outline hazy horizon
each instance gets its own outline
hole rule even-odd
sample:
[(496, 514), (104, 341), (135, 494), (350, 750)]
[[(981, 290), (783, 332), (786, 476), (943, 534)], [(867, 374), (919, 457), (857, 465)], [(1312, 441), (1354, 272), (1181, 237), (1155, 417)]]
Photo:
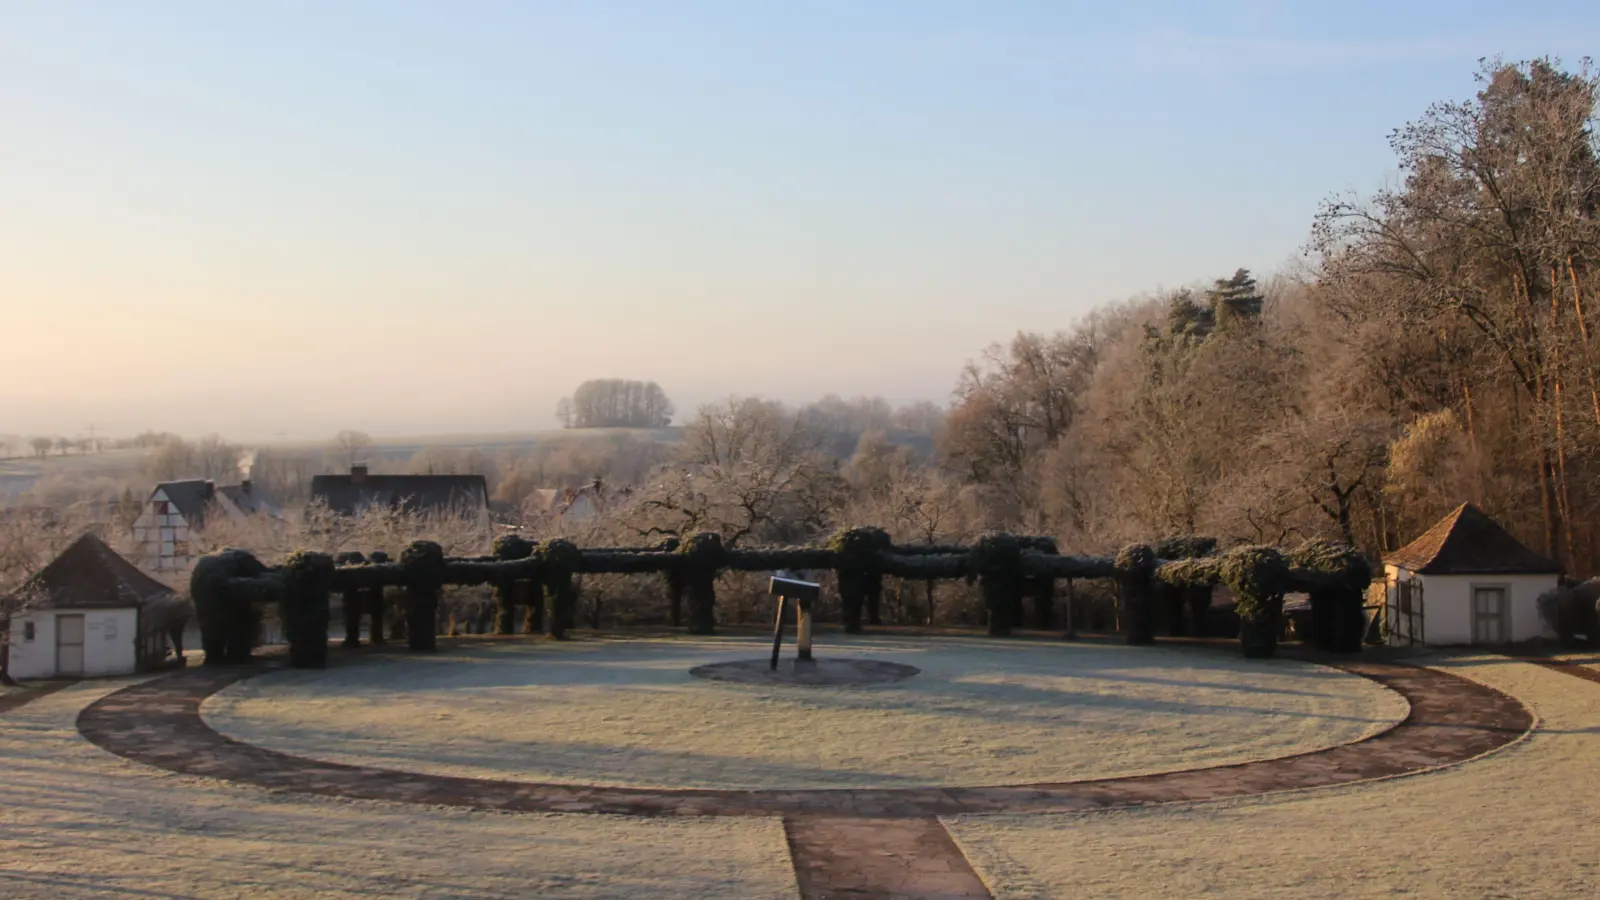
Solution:
[(939, 1), (902, 13), (836, 1), (796, 6), (752, 3), (433, 4), (0, 3), (0, 209), (0, 298), (0, 433), (221, 433), (237, 440), (314, 439), (348, 427), (383, 435), (535, 431), (555, 426), (554, 402), (588, 377), (655, 379), (684, 412), (734, 392), (802, 402), (830, 393), (944, 402), (964, 361), (1021, 329), (1055, 331), (1100, 304), (1249, 267), (1265, 277), (1299, 252), (1320, 199), (1339, 191), (1371, 192), (1393, 171), (1386, 135), (1440, 98), (1469, 99), (1478, 57), (1556, 55), (1575, 61), (1600, 33), (1600, 12), (1570, 0), (1546, 4), (1531, 27), (1521, 9), (1480, 3), (1351, 4), (1308, 12), (1282, 2), (1154, 3), (1133, 11), (1098, 4), (1017, 2), (998, 8)]

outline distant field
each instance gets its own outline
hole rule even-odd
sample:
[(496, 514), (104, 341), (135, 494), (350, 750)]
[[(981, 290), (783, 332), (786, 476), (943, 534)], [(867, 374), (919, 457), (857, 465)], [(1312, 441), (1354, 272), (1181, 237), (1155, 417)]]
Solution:
[[(404, 460), (422, 449), (444, 447), (453, 449), (490, 451), (528, 449), (539, 445), (578, 441), (623, 440), (674, 442), (681, 440), (681, 429), (619, 429), (551, 429), (542, 431), (420, 435), (374, 436), (374, 443), (364, 454), (369, 460)], [(0, 460), (0, 500), (26, 493), (41, 479), (66, 476), (73, 478), (123, 478), (142, 468), (149, 451), (138, 449), (124, 449), (91, 454), (49, 455), (43, 458), (21, 455)], [(240, 442), (247, 449), (267, 448), (290, 453), (318, 454), (330, 449), (331, 440), (324, 439), (251, 443)]]
[(30, 489), (39, 479), (54, 476), (68, 476), (76, 478), (119, 477), (142, 466), (148, 451), (136, 449), (128, 449), (81, 455), (76, 453), (64, 456), (54, 454), (41, 458), (30, 456), (19, 456), (0, 460), (0, 497), (19, 494)]
[[(681, 428), (658, 429), (600, 428), (590, 429), (551, 429), (538, 431), (417, 435), (374, 435), (370, 452), (377, 456), (393, 456), (432, 447), (446, 447), (460, 449), (508, 449), (525, 448), (552, 442), (630, 438), (643, 441), (675, 442), (681, 439)], [(259, 447), (289, 450), (302, 449), (307, 450), (328, 448), (329, 440), (262, 442)]]

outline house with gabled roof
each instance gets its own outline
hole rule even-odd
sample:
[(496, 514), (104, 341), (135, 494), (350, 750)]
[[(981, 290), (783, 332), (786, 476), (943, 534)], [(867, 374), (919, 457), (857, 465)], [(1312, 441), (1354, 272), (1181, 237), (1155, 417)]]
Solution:
[(423, 515), (451, 515), (478, 523), (487, 531), (490, 525), (490, 514), (486, 479), (481, 475), (386, 475), (370, 473), (367, 464), (356, 463), (347, 475), (317, 475), (312, 478), (311, 495), (313, 502), (324, 504), (329, 511), (339, 515), (354, 516), (370, 509), (405, 512)]
[(0, 670), (20, 679), (120, 675), (158, 667), (165, 662), (173, 634), (180, 635), (190, 616), (190, 607), (171, 587), (149, 576), (91, 534), (82, 535), (12, 593), (0, 599), (0, 622), (5, 624)]
[(1408, 545), (1385, 556), (1385, 615), (1391, 644), (1466, 645), (1497, 646), (1554, 635), (1538, 613), (1538, 596), (1557, 587), (1562, 571), (1557, 563), (1528, 548), (1476, 506), (1465, 502)]
[(153, 490), (133, 526), (136, 562), (147, 570), (159, 573), (179, 573), (189, 570), (197, 557), (191, 542), (206, 526), (208, 517), (223, 516), (236, 521), (258, 513), (273, 513), (272, 508), (257, 494), (250, 481), (246, 480), (237, 485), (218, 486), (212, 480), (188, 479), (159, 483)]

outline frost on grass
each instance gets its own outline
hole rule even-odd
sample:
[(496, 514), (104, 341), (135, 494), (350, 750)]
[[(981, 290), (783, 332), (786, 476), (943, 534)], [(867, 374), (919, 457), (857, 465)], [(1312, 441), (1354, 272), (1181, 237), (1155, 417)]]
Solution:
[(1600, 880), (1600, 802), (1589, 787), (1600, 779), (1600, 686), (1534, 665), (1481, 656), (1433, 664), (1510, 693), (1534, 709), (1541, 722), (1532, 737), (1481, 759), (1431, 773), (1352, 786), (1217, 803), (1076, 815), (961, 817), (946, 824), (1000, 900), (1070, 896), (1164, 898), (1224, 897), (1237, 898), (1495, 897), (1500, 898), (1593, 897)]
[(125, 683), (100, 683), (71, 688), (0, 716), (0, 896), (10, 900), (68, 900), (91, 897), (276, 898), (524, 898), (793, 898), (795, 886), (780, 822), (775, 819), (646, 819), (615, 816), (521, 815), (272, 794), (226, 783), (176, 776), (113, 757), (80, 738), (73, 723), (83, 706)]
[(1407, 713), (1405, 700), (1363, 678), (1287, 660), (1246, 661), (1230, 655), (1162, 648), (965, 640), (836, 640), (818, 649), (820, 656), (856, 656), (911, 664), (923, 673), (895, 684), (856, 688), (762, 687), (694, 679), (687, 670), (702, 663), (762, 657), (766, 647), (755, 640), (603, 642), (565, 646), (495, 643), (428, 658), (386, 657), (322, 671), (282, 671), (241, 682), (209, 700), (202, 712), (211, 726), (238, 740), (310, 758), (420, 772), (576, 784), (747, 789), (1019, 784), (1119, 776), (1269, 758), (1342, 744), (1388, 729)]

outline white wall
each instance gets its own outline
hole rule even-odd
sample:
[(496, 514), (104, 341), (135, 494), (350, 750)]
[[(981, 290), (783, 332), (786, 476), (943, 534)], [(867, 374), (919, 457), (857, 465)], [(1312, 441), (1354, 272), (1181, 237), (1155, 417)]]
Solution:
[[(178, 572), (187, 570), (195, 560), (190, 544), (191, 537), (189, 524), (170, 502), (163, 490), (157, 489), (146, 503), (133, 528), (134, 539), (137, 545), (137, 562), (148, 570), (159, 572)], [(158, 504), (168, 504), (166, 513), (159, 512)]]
[(1540, 619), (1536, 603), (1538, 596), (1554, 588), (1558, 580), (1556, 575), (1432, 575), (1414, 576), (1409, 571), (1386, 565), (1390, 606), (1395, 603), (1394, 592), (1396, 579), (1415, 577), (1422, 579), (1424, 643), (1431, 645), (1467, 645), (1472, 643), (1472, 591), (1474, 586), (1491, 587), (1503, 586), (1508, 589), (1511, 641), (1519, 641), (1555, 636)]
[[(137, 665), (137, 609), (126, 608), (83, 610), (37, 610), (13, 616), (10, 643), (9, 675), (17, 679), (47, 678), (56, 676), (56, 619), (57, 615), (80, 614), (84, 615), (84, 676), (132, 674)], [(31, 620), (35, 626), (34, 641), (25, 641), (26, 625)]]

